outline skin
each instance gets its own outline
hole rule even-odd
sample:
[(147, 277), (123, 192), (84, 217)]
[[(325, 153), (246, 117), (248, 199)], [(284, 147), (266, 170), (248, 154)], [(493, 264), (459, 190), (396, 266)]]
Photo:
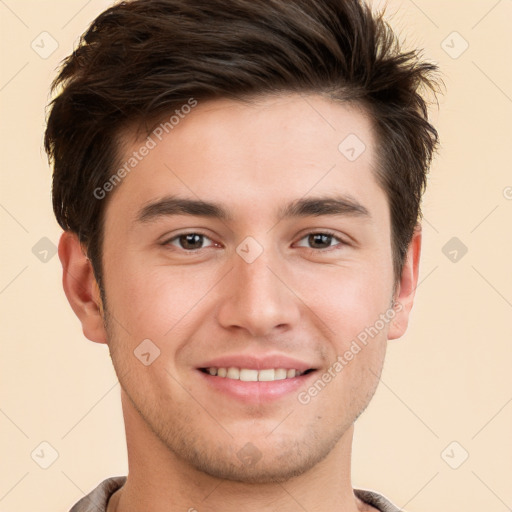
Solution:
[[(199, 104), (152, 150), (107, 198), (103, 255), (104, 283), (107, 304), (102, 304), (90, 263), (73, 233), (64, 233), (59, 246), (65, 292), (89, 340), (108, 344), (121, 387), (129, 461), (129, 480), (110, 500), (108, 512), (177, 511), (295, 511), (300, 506), (309, 511), (374, 511), (355, 497), (351, 484), (350, 467), (354, 422), (371, 401), (379, 381), (388, 339), (398, 339), (406, 330), (417, 284), (421, 237), (419, 226), (412, 240), (395, 295), (388, 198), (375, 179), (376, 153), (372, 124), (362, 110), (315, 95), (305, 98), (294, 94), (264, 97), (245, 103), (222, 99)], [(207, 386), (196, 368), (206, 359), (239, 353), (258, 354), (284, 354), (310, 363), (317, 371), (313, 381), (273, 402), (244, 403)], [(297, 397), (346, 352), (355, 338), (389, 309), (394, 300), (402, 305), (393, 318), (308, 404), (301, 404)], [(136, 221), (140, 209), (168, 195), (217, 203), (230, 212), (229, 220), (193, 215), (163, 215), (144, 222)], [(369, 215), (310, 215), (279, 219), (279, 210), (299, 198), (346, 196), (366, 207)], [(352, 163), (337, 148), (348, 134), (357, 134), (367, 149)], [(160, 356), (147, 367), (132, 353), (145, 338), (160, 348)], [(257, 240), (264, 252), (249, 264), (235, 250), (248, 235)], [(190, 250), (182, 247), (177, 234), (203, 233), (203, 248)], [(261, 458), (254, 464), (243, 464), (237, 454), (248, 442), (253, 444)], [(123, 138), (126, 158), (142, 144), (128, 131)], [(312, 245), (309, 233), (333, 232), (334, 238)]]

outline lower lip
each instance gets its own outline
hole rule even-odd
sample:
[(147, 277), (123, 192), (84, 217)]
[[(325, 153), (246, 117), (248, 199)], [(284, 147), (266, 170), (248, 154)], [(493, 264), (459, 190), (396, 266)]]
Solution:
[(291, 393), (296, 392), (299, 388), (304, 386), (317, 373), (316, 370), (297, 377), (273, 381), (249, 381), (249, 382), (221, 377), (211, 375), (200, 370), (196, 370), (205, 381), (212, 388), (229, 396), (247, 403), (257, 404), (263, 402), (269, 402), (280, 398)]

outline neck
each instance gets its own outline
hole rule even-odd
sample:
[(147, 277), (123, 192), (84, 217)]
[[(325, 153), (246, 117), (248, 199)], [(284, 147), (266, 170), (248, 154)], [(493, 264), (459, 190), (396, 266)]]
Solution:
[(350, 474), (351, 447), (353, 436), (353, 424), (348, 428), (327, 456), (309, 470), (285, 481), (259, 484), (233, 481), (214, 477), (192, 466), (169, 450), (149, 428), (126, 396), (122, 393), (128, 451), (129, 472), (125, 485), (113, 495), (109, 502), (107, 512), (142, 512), (148, 510), (155, 512), (187, 511), (192, 512), (212, 512), (216, 511), (231, 512), (242, 510), (246, 512), (264, 512), (271, 511), (290, 512), (299, 510), (358, 512), (369, 510), (353, 493)]

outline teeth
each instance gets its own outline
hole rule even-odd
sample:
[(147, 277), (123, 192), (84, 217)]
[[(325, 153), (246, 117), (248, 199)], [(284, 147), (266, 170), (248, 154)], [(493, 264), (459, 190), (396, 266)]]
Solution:
[(282, 369), (276, 369), (275, 372), (275, 380), (282, 380), (287, 378), (287, 371), (288, 370), (280, 368)]
[(239, 380), (240, 376), (240, 371), (239, 369), (234, 367), (231, 367), (227, 369), (227, 373), (226, 377), (231, 379), (238, 380)]
[(239, 379), (242, 381), (248, 381), (246, 382), (253, 381), (258, 381), (258, 370), (252, 369), (240, 369), (239, 375)]
[(258, 380), (261, 381), (273, 381), (275, 377), (275, 370), (273, 369), (263, 369), (265, 370), (260, 370), (258, 373)]
[(286, 369), (282, 368), (272, 369), (264, 369), (260, 370), (234, 367), (222, 368), (211, 367), (206, 369), (206, 372), (213, 376), (215, 376), (248, 382), (255, 382), (257, 381), (268, 382), (290, 378), (298, 377), (304, 373), (294, 369)]
[[(288, 378), (292, 378), (296, 376), (296, 370), (294, 369), (289, 369), (288, 371), (287, 369), (287, 373), (286, 377)], [(300, 372), (299, 373), (300, 375)]]

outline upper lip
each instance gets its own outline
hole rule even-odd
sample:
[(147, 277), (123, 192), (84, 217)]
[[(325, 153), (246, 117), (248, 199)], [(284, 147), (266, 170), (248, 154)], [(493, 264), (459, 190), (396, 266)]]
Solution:
[(231, 367), (262, 370), (261, 369), (283, 368), (284, 369), (295, 369), (302, 372), (314, 368), (312, 364), (279, 354), (268, 354), (259, 356), (243, 354), (237, 355), (229, 355), (209, 360), (201, 364), (198, 368), (208, 368), (212, 367), (219, 368), (227, 368)]

